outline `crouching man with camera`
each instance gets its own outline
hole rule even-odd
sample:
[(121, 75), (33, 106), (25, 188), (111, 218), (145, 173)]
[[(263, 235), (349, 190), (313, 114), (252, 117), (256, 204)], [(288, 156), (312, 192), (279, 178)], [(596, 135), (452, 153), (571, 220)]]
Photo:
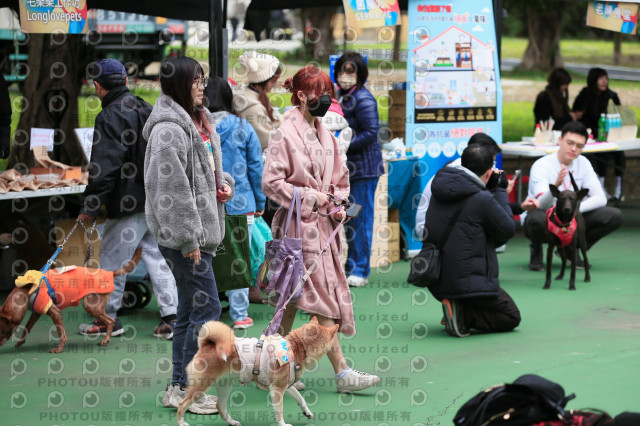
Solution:
[(467, 337), (472, 328), (483, 332), (500, 332), (512, 330), (520, 324), (520, 313), (512, 298), (499, 286), (497, 257), (495, 248), (507, 242), (515, 233), (515, 226), (506, 190), (508, 181), (504, 174), (494, 170), (492, 153), (485, 146), (471, 145), (464, 150), (461, 159), (461, 165), (448, 165), (438, 171), (432, 183), (432, 197), (426, 214), (425, 241), (441, 246), (441, 271), (439, 281), (429, 286), (430, 291), (436, 299), (442, 302), (447, 334), (457, 337)]

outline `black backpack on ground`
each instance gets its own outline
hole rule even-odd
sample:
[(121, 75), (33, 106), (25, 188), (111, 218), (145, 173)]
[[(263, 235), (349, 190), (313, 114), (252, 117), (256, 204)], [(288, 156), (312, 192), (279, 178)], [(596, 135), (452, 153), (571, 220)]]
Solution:
[(521, 376), (511, 384), (498, 385), (481, 392), (475, 396), (460, 408), (454, 419), (454, 425), (476, 426), (508, 424), (509, 425), (529, 425), (548, 420), (556, 420), (565, 416), (564, 408), (568, 401), (575, 398), (574, 394), (565, 397), (564, 389), (558, 384), (533, 374)]

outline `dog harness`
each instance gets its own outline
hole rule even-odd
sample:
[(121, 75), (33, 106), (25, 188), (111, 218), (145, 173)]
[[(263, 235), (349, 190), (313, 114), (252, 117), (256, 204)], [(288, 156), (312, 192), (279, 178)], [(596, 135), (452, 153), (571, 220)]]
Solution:
[[(299, 377), (301, 366), (293, 360), (293, 354), (288, 348), (282, 352), (278, 351), (278, 348), (286, 348), (287, 345), (286, 340), (278, 335), (276, 339), (274, 336), (269, 336), (265, 339), (248, 338), (236, 338), (235, 341), (237, 353), (241, 359), (240, 384), (246, 384), (251, 381), (255, 382), (257, 387), (264, 390), (269, 390), (271, 372), (276, 368), (288, 363), (290, 369), (289, 373), (288, 386), (291, 386)], [(264, 346), (268, 348), (263, 351)]]
[(114, 291), (113, 272), (97, 269), (71, 266), (64, 268), (51, 269), (44, 273), (39, 271), (31, 270), (16, 279), (15, 283), (17, 287), (30, 285), (28, 306), (31, 311), (38, 314), (46, 314), (53, 304), (61, 310), (71, 306), (77, 306), (84, 296), (91, 293), (106, 294)]
[(577, 228), (577, 222), (574, 216), (571, 221), (568, 223), (557, 222), (558, 219), (555, 213), (555, 207), (552, 207), (547, 210), (546, 217), (546, 228), (560, 240), (560, 244), (563, 248), (569, 245)]

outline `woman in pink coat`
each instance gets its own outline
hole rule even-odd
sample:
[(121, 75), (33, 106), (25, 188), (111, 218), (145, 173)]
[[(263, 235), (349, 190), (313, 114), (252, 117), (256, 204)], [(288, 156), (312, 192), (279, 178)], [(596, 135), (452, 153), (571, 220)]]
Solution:
[[(302, 197), (301, 226), (304, 263), (307, 269), (315, 261), (333, 231), (341, 222), (345, 214), (343, 210), (326, 217), (318, 213), (328, 214), (334, 206), (327, 194), (346, 199), (349, 194), (349, 174), (345, 158), (340, 152), (337, 140), (321, 123), (320, 118), (328, 111), (334, 91), (332, 83), (328, 76), (315, 66), (308, 65), (299, 70), (292, 79), (287, 79), (283, 85), (292, 95), (292, 104), (299, 107), (290, 111), (276, 133), (269, 140), (262, 184), (264, 194), (281, 206), (274, 217), (272, 227), (274, 238), (281, 238), (294, 186), (300, 187)], [(291, 330), (297, 309), (301, 309), (317, 316), (321, 325), (329, 327), (339, 323), (339, 332), (349, 335), (356, 334), (351, 296), (339, 255), (342, 242), (338, 235), (305, 284), (302, 298), (294, 305), (288, 305), (281, 323), (284, 336)], [(348, 367), (344, 359), (337, 334), (336, 341), (328, 355), (336, 374), (336, 384), (338, 392), (353, 392), (367, 388), (379, 382), (379, 377), (354, 370)], [(289, 236), (295, 236), (295, 227), (290, 227)], [(298, 382), (294, 385), (299, 389), (305, 386)]]

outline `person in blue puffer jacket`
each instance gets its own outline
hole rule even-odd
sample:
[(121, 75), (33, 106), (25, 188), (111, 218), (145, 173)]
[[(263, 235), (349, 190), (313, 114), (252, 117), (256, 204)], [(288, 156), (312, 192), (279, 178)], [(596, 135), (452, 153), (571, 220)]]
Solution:
[[(263, 169), (262, 151), (258, 137), (255, 131), (248, 121), (234, 114), (233, 105), (233, 93), (227, 81), (221, 77), (209, 78), (205, 93), (205, 101), (216, 125), (216, 130), (220, 137), (223, 161), (223, 170), (234, 177), (236, 184), (234, 197), (226, 203), (227, 213), (233, 215), (247, 215), (248, 223), (249, 240), (251, 240), (252, 225), (254, 221), (254, 216), (260, 216), (264, 213), (266, 197), (261, 188)], [(230, 315), (236, 329), (250, 328), (254, 322), (248, 315), (249, 297), (248, 299), (249, 288), (227, 291), (230, 307)]]
[(363, 57), (357, 52), (346, 52), (335, 62), (334, 79), (338, 83), (340, 102), (344, 116), (354, 133), (346, 153), (348, 162), (351, 192), (349, 200), (364, 206), (358, 217), (351, 219), (345, 226), (346, 235), (349, 242), (348, 257), (345, 269), (349, 286), (360, 287), (366, 285), (370, 271), (370, 260), (373, 229), (374, 201), (375, 192), (379, 177), (384, 174), (384, 167), (378, 138), (379, 120), (376, 100), (369, 90), (364, 87), (368, 74), (368, 69)]

